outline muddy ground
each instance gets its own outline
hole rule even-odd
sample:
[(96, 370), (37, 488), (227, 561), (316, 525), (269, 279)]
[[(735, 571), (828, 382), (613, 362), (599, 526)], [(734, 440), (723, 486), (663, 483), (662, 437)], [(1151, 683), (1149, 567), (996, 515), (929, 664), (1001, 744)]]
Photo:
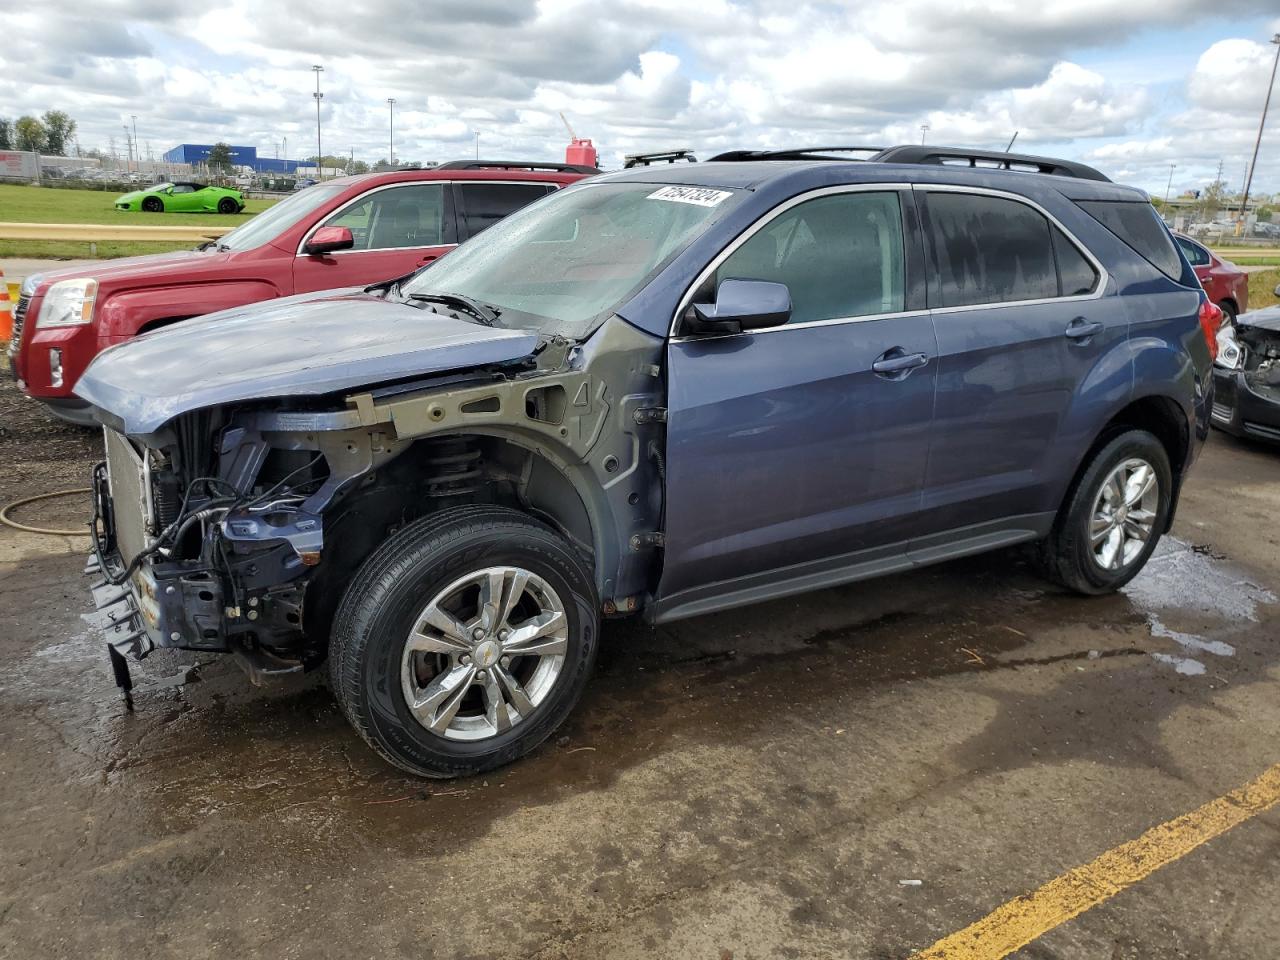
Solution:
[[(1174, 533), (1148, 568), (1122, 595), (1085, 600), (1044, 585), (1008, 552), (655, 629), (620, 622), (606, 629), (598, 674), (562, 735), (516, 766), (479, 780), (423, 784), (386, 768), (345, 725), (319, 675), (258, 691), (227, 661), (161, 652), (137, 669), (137, 712), (127, 714), (113, 687), (102, 646), (84, 628), (83, 540), (0, 534), (0, 880), (0, 957), (545, 958), (904, 958), (1053, 876), (1253, 778), (1280, 759), (1280, 454), (1216, 435), (1189, 483)], [(1024, 958), (1274, 958), (1280, 929), (1280, 811), (1272, 809), (1017, 953)], [(51, 426), (0, 387), (0, 500), (79, 483), (97, 439)], [(80, 506), (71, 502), (46, 509), (46, 520), (75, 524)]]

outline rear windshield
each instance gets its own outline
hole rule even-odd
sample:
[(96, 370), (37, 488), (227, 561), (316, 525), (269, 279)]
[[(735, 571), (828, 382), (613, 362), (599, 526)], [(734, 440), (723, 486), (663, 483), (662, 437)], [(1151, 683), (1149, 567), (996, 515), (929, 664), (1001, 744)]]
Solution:
[(1183, 264), (1170, 233), (1151, 204), (1144, 201), (1077, 201), (1079, 206), (1168, 277), (1179, 282), (1183, 275)]

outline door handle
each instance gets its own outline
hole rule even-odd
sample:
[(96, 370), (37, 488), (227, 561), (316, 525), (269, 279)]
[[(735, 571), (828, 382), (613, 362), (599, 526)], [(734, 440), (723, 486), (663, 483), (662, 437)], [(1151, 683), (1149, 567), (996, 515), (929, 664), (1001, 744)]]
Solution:
[(895, 347), (883, 354), (872, 363), (872, 370), (879, 375), (907, 374), (910, 370), (926, 365), (929, 358), (923, 353), (906, 354), (900, 347)]
[(419, 265), (425, 265), (432, 262), (437, 259), (439, 255), (431, 254), (430, 255), (426, 255), (419, 260)]
[(1104, 329), (1102, 322), (1088, 321), (1083, 317), (1078, 317), (1073, 319), (1064, 332), (1065, 336), (1074, 340), (1084, 340), (1095, 335)]

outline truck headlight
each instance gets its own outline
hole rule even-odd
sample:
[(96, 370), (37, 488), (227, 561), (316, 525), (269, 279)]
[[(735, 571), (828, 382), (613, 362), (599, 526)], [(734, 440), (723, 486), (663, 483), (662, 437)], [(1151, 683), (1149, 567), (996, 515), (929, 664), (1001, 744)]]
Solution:
[(36, 329), (76, 326), (92, 322), (98, 284), (96, 280), (90, 278), (60, 281), (51, 285), (43, 298), (35, 323)]
[(1229, 370), (1236, 370), (1242, 368), (1244, 360), (1244, 350), (1236, 338), (1234, 325), (1228, 323), (1220, 329), (1216, 336), (1218, 352), (1214, 365)]

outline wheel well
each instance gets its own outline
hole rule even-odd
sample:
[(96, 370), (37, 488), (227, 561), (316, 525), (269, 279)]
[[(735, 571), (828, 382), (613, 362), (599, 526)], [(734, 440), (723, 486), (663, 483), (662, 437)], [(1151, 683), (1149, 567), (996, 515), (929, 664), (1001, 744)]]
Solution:
[(165, 327), (192, 318), (187, 316), (181, 316), (177, 317), (172, 317), (158, 318), (147, 322), (140, 327), (137, 333), (141, 334)]
[(555, 528), (581, 556), (590, 569), (595, 569), (593, 530), (588, 510), (569, 477), (550, 459), (511, 440), (486, 435), (462, 434), (423, 438), (363, 480), (360, 487), (326, 512), (324, 558), (307, 588), (304, 629), (314, 642), (324, 642), (340, 599), (361, 564), (382, 542), (412, 521), (445, 508), (474, 503), (505, 505), (528, 514)]
[[(1058, 516), (1060, 521), (1071, 500), (1077, 485), (1097, 452), (1117, 435), (1131, 429), (1141, 429), (1153, 434), (1161, 443), (1168, 455), (1173, 476), (1175, 509), (1190, 442), (1190, 431), (1186, 416), (1176, 402), (1166, 397), (1152, 396), (1132, 402), (1112, 417), (1100, 432), (1078, 465), (1074, 477), (1060, 506)], [(1171, 527), (1174, 512), (1172, 508), (1168, 516)]]
[(1219, 302), (1219, 306), (1228, 306), (1233, 314), (1239, 314), (1239, 306), (1233, 297), (1223, 297)]
[(1157, 437), (1167, 452), (1176, 483), (1180, 481), (1190, 441), (1190, 433), (1187, 418), (1176, 402), (1167, 397), (1151, 396), (1133, 402), (1116, 414), (1104, 428), (1090, 453), (1118, 433), (1128, 429), (1143, 429)]

